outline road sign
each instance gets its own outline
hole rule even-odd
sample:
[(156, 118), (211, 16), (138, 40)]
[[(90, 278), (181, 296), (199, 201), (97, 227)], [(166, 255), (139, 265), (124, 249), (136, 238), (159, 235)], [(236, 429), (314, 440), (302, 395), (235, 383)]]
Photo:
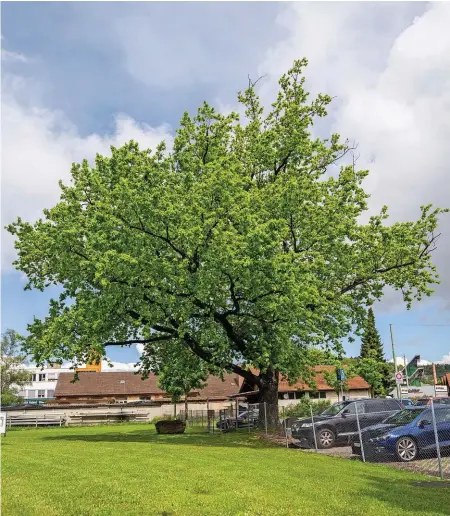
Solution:
[(399, 371), (395, 375), (395, 380), (397, 384), (402, 384), (403, 382), (403, 373)]
[(435, 385), (434, 387), (435, 391), (435, 395), (438, 397), (446, 397), (448, 394), (448, 389), (446, 385)]
[(343, 369), (339, 369), (339, 367), (336, 371), (337, 381), (342, 382), (346, 381), (345, 380), (345, 373)]

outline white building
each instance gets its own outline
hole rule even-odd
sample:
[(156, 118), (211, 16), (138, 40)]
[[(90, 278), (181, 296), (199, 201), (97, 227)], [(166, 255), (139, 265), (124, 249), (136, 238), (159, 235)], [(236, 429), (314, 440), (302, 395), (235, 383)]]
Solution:
[(19, 393), (20, 396), (24, 398), (24, 403), (41, 403), (54, 398), (54, 393), (59, 374), (63, 372), (71, 372), (73, 375), (73, 369), (66, 367), (55, 366), (42, 369), (35, 366), (31, 365), (24, 368), (31, 373), (32, 377), (31, 383), (25, 386)]

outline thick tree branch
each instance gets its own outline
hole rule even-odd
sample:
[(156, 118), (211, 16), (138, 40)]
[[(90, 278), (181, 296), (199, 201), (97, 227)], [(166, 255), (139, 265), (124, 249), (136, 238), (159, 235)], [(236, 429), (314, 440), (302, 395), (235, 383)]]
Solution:
[(113, 346), (115, 345), (122, 346), (135, 344), (142, 343), (142, 344), (154, 342), (164, 341), (173, 339), (173, 335), (168, 335), (166, 336), (158, 336), (153, 338), (145, 339), (133, 339), (122, 341), (109, 341), (104, 343), (105, 346)]

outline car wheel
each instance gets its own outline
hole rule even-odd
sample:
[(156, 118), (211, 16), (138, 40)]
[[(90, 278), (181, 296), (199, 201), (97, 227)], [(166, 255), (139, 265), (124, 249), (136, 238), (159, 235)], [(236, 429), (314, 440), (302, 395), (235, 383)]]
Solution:
[(324, 429), (320, 431), (319, 431), (317, 435), (317, 444), (319, 448), (324, 449), (330, 448), (334, 446), (335, 442), (335, 437), (334, 433), (330, 430), (328, 429)]
[(410, 462), (417, 458), (418, 451), (417, 445), (413, 438), (407, 437), (401, 437), (397, 442), (396, 446), (396, 450), (397, 456), (402, 462)]

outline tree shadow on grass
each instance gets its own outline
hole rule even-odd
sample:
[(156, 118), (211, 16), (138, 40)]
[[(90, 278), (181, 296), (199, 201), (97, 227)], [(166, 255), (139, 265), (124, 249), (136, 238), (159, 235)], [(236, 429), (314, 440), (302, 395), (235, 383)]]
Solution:
[(448, 489), (448, 482), (442, 482), (441, 487), (437, 487), (438, 482), (430, 478), (429, 486), (425, 480), (423, 484), (410, 478), (400, 479), (393, 481), (388, 484), (382, 476), (365, 475), (369, 483), (369, 489), (365, 489), (360, 492), (362, 496), (374, 498), (387, 504), (392, 510), (392, 514), (410, 514), (437, 515), (448, 516), (450, 513), (450, 489)]
[(78, 434), (68, 434), (62, 433), (58, 435), (48, 436), (43, 436), (41, 439), (45, 441), (72, 441), (95, 442), (115, 442), (148, 443), (166, 445), (183, 445), (213, 447), (236, 447), (260, 449), (278, 447), (271, 443), (266, 442), (254, 435), (250, 437), (246, 434), (221, 434), (219, 433), (209, 434), (205, 432), (191, 432), (183, 434), (174, 434), (170, 435), (158, 434), (151, 430), (138, 430), (130, 432), (110, 432)]

